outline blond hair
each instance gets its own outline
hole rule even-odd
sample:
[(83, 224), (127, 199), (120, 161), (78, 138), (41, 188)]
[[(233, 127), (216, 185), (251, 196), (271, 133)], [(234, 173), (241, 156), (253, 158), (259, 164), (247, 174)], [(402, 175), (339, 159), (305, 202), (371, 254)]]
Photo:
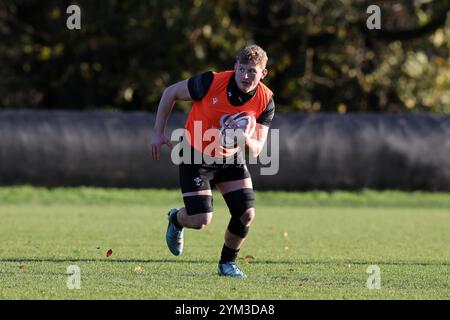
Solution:
[(263, 49), (257, 45), (253, 44), (254, 45), (249, 45), (244, 48), (238, 53), (236, 57), (236, 61), (243, 64), (248, 64), (249, 62), (253, 62), (257, 65), (264, 69), (266, 66), (268, 59), (266, 52)]

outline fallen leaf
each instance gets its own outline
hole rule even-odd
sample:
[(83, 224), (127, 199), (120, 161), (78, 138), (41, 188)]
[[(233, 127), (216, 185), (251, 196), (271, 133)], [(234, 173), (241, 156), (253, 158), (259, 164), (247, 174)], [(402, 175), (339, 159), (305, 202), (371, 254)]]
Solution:
[(340, 268), (351, 268), (351, 264), (337, 263), (336, 266)]
[(25, 266), (23, 265), (19, 265), (19, 270), (24, 270), (25, 268)]
[(138, 264), (135, 268), (135, 272), (137, 273), (141, 273), (142, 271), (141, 265), (140, 267)]
[(110, 257), (112, 254), (112, 249), (109, 249), (106, 254), (106, 257)]
[(249, 255), (248, 255), (244, 257), (244, 260), (248, 263), (252, 262), (255, 258), (253, 257), (255, 256)]

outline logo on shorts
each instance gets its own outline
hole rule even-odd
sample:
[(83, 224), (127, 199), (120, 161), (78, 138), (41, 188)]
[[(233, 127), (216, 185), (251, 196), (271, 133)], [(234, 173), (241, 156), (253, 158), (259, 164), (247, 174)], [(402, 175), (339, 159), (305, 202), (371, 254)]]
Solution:
[(212, 99), (213, 106), (214, 105), (218, 102), (218, 98), (214, 97)]
[(200, 187), (202, 183), (202, 179), (199, 177), (195, 177), (197, 178), (193, 179), (197, 187)]

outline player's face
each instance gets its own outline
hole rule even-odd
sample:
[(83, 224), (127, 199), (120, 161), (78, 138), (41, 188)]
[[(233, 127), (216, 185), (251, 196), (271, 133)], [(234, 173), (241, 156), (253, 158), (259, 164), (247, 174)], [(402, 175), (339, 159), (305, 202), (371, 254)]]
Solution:
[(267, 74), (267, 70), (262, 68), (261, 66), (257, 65), (253, 62), (247, 64), (243, 64), (239, 62), (235, 62), (235, 75), (236, 73), (235, 79), (239, 89), (243, 92), (247, 93), (253, 90), (257, 87), (260, 80), (264, 78)]

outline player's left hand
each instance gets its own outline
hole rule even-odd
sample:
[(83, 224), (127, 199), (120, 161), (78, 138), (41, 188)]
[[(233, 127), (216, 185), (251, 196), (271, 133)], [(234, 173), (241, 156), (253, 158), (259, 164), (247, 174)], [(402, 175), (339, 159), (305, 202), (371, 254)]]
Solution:
[(152, 151), (152, 156), (153, 160), (159, 160), (160, 158), (160, 152), (161, 146), (165, 144), (169, 146), (169, 148), (173, 149), (173, 146), (169, 138), (168, 138), (163, 134), (154, 133), (152, 137), (151, 145)]

